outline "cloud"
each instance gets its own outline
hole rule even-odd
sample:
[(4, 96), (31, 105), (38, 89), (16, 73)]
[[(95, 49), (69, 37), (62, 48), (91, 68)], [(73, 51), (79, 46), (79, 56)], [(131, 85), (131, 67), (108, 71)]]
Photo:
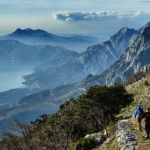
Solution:
[(109, 20), (112, 19), (120, 19), (129, 18), (138, 17), (143, 15), (147, 15), (149, 14), (150, 16), (150, 14), (148, 11), (147, 13), (141, 12), (135, 11), (137, 12), (128, 12), (120, 13), (113, 11), (104, 11), (100, 12), (58, 12), (53, 14), (53, 16), (56, 20), (67, 21), (97, 21), (109, 19)]
[(112, 17), (116, 17), (115, 13), (117, 12), (76, 12), (60, 13), (59, 12), (54, 14), (53, 13), (54, 18), (58, 20), (67, 21), (75, 21), (90, 20), (99, 20), (103, 19), (102, 20), (107, 17), (108, 18)]

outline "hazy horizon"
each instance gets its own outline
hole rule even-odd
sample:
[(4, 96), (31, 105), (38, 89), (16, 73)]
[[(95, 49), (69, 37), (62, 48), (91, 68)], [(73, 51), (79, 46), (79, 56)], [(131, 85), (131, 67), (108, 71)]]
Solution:
[(116, 32), (120, 27), (126, 26), (130, 28), (139, 28), (144, 24), (149, 21), (150, 7), (148, 0), (120, 1), (122, 0), (81, 0), (83, 1), (75, 0), (77, 1), (71, 0), (65, 0), (61, 1), (55, 0), (39, 0), (35, 1), (27, 0), (26, 1), (22, 0), (13, 0), (9, 1), (4, 0), (0, 0), (0, 19), (2, 20), (0, 24), (0, 35), (2, 35), (10, 33), (18, 28), (23, 28), (41, 29), (45, 30), (54, 34), (69, 34), (94, 35), (98, 35), (102, 36), (106, 34), (109, 36)]

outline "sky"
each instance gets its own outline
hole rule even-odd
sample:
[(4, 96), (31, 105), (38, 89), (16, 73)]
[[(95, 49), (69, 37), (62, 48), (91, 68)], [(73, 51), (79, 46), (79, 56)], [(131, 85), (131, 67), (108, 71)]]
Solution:
[(125, 26), (132, 28), (138, 28), (145, 24), (146, 22), (150, 21), (150, 0), (0, 0), (0, 35), (6, 34), (11, 32), (19, 28), (31, 28), (36, 29), (38, 28), (46, 30), (49, 32), (57, 34), (74, 34), (95, 35), (108, 36), (112, 34), (122, 27)]

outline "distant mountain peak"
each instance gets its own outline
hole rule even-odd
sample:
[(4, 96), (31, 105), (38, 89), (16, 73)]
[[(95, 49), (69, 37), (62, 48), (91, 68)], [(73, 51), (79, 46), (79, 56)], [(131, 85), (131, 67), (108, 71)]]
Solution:
[(27, 37), (31, 38), (36, 37), (40, 37), (38, 36), (43, 37), (53, 38), (58, 37), (56, 35), (52, 34), (40, 29), (35, 29), (35, 30), (30, 28), (20, 29), (22, 28), (17, 28), (14, 32), (8, 35), (10, 37), (17, 37), (18, 38), (23, 37)]
[(150, 22), (144, 26), (141, 31), (142, 36), (144, 36), (146, 38), (150, 38)]
[(127, 35), (128, 36), (129, 35), (137, 32), (137, 33), (139, 32), (134, 29), (129, 28), (125, 27), (124, 27), (120, 29), (116, 34), (111, 37), (112, 40), (114, 40), (120, 36), (124, 36)]
[(12, 34), (17, 33), (19, 33), (23, 31), (21, 28), (17, 28)]
[(23, 36), (28, 35), (28, 32), (27, 31), (20, 28), (17, 28), (14, 32), (8, 35), (9, 36)]
[(150, 27), (150, 22), (146, 23), (143, 27), (144, 28)]
[(21, 28), (17, 28), (15, 32), (19, 31), (23, 31), (22, 30)]
[(40, 32), (46, 33), (46, 31), (39, 29), (35, 29), (35, 30), (30, 28), (20, 29), (22, 28), (18, 28), (12, 33), (23, 32), (28, 32), (29, 34), (29, 32), (33, 33)]

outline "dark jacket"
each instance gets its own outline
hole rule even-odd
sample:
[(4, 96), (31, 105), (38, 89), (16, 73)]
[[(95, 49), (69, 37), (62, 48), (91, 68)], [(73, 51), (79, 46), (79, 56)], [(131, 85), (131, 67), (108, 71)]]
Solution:
[(145, 125), (150, 125), (150, 112), (146, 112), (145, 111), (144, 116)]

